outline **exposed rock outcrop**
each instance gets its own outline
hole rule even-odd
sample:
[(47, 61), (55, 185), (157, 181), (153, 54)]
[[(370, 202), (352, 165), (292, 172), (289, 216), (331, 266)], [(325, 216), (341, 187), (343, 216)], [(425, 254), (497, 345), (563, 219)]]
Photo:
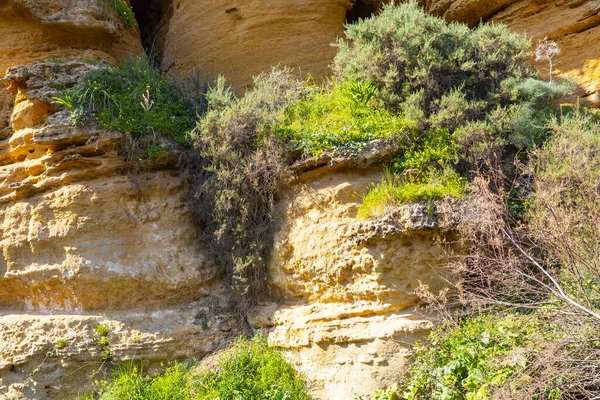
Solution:
[[(313, 393), (320, 399), (350, 399), (354, 393), (368, 394), (398, 380), (404, 372), (411, 344), (425, 336), (435, 323), (435, 316), (421, 313), (417, 308), (419, 297), (414, 293), (422, 283), (435, 293), (447, 288), (451, 276), (444, 266), (448, 248), (440, 241), (452, 238), (453, 219), (450, 211), (431, 204), (419, 204), (402, 207), (380, 219), (371, 221), (357, 221), (356, 216), (361, 197), (372, 185), (383, 178), (379, 167), (370, 167), (363, 158), (363, 168), (332, 169), (326, 166), (301, 174), (297, 183), (285, 193), (275, 213), (276, 229), (273, 253), (269, 263), (270, 283), (277, 302), (258, 306), (250, 320), (251, 326), (265, 330), (271, 343), (290, 350), (292, 360), (313, 384)], [(372, 153), (372, 160), (378, 160), (378, 153)]]
[[(96, 0), (0, 0), (0, 72), (9, 69), (0, 91), (0, 361), (0, 398), (64, 399), (88, 389), (103, 360), (94, 329), (99, 323), (109, 327), (110, 351), (116, 359), (144, 359), (152, 369), (161, 361), (205, 355), (223, 344), (241, 322), (232, 312), (229, 292), (219, 280), (216, 267), (200, 244), (187, 201), (187, 180), (176, 167), (179, 155), (174, 151), (161, 154), (146, 164), (144, 173), (128, 174), (134, 165), (122, 156), (123, 135), (91, 126), (75, 127), (51, 99), (97, 65), (79, 61), (85, 57), (112, 62), (142, 51), (138, 30), (125, 28), (120, 18)], [(453, 238), (453, 212), (437, 204), (405, 206), (376, 221), (356, 221), (361, 195), (382, 178), (378, 165), (400, 148), (377, 140), (356, 153), (336, 152), (300, 162), (294, 166), (299, 178), (284, 192), (276, 208), (274, 246), (268, 267), (273, 298), (252, 310), (247, 322), (267, 334), (271, 343), (289, 350), (290, 359), (307, 375), (318, 399), (349, 399), (355, 392), (365, 394), (399, 379), (413, 342), (423, 337), (435, 322), (435, 315), (421, 314), (416, 290), (421, 283), (436, 293), (445, 290), (450, 277), (442, 260), (452, 249), (441, 242)], [(188, 75), (198, 68), (204, 78), (223, 73), (240, 90), (251, 83), (251, 76), (277, 65), (288, 65), (318, 78), (326, 76), (335, 50), (330, 44), (340, 37), (351, 0), (275, 0), (238, 3), (229, 1), (153, 1), (164, 18), (151, 25), (164, 56), (163, 66), (168, 72)], [(576, 0), (546, 2), (519, 0), (430, 0), (422, 3), (431, 13), (473, 25), (482, 20), (500, 21), (537, 39), (547, 37), (558, 41), (563, 50), (557, 65), (562, 75), (575, 77), (581, 86), (581, 95), (595, 102), (600, 80), (600, 61), (591, 44), (600, 40), (600, 2)]]
[[(223, 344), (239, 322), (231, 313), (230, 297), (217, 276), (216, 267), (198, 243), (196, 227), (187, 205), (187, 181), (177, 166), (179, 155), (174, 151), (163, 153), (146, 163), (141, 173), (130, 173), (135, 165), (122, 156), (124, 141), (121, 133), (102, 130), (93, 125), (73, 127), (65, 112), (51, 100), (63, 89), (71, 87), (86, 73), (98, 65), (61, 59), (10, 68), (1, 84), (5, 99), (0, 108), (0, 291), (0, 399), (60, 399), (71, 398), (93, 387), (93, 380), (102, 377), (103, 353), (94, 329), (99, 323), (108, 326), (110, 343), (108, 350), (115, 359), (142, 359), (152, 368), (165, 361), (207, 354)], [(42, 30), (74, 25), (73, 35), (85, 36), (88, 29), (112, 36), (108, 43), (118, 40), (118, 21), (93, 23), (93, 7), (66, 23), (60, 8), (49, 7), (55, 14), (35, 9), (35, 20), (48, 25)], [(77, 58), (77, 51), (72, 49), (58, 55)], [(45, 58), (46, 54), (33, 49), (29, 57)], [(99, 49), (97, 54), (110, 59), (107, 49)], [(23, 8), (34, 3), (18, 2)], [(0, 29), (6, 29), (3, 19)]]
[(343, 26), (347, 10), (350, 6), (351, 0), (275, 0), (247, 2), (200, 0), (181, 0), (174, 3), (174, 11), (165, 40), (163, 67), (166, 71), (190, 74), (197, 70), (201, 76), (214, 79), (219, 74), (223, 74), (239, 90), (252, 83), (251, 77), (276, 66), (290, 66), (303, 75), (309, 73), (318, 78), (328, 75), (328, 65), (335, 54), (335, 49), (330, 44), (343, 34)]

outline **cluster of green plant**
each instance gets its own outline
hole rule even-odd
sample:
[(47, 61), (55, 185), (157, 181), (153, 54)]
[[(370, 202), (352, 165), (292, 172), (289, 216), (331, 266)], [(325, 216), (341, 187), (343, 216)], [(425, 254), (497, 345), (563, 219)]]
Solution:
[(420, 140), (417, 144), (410, 147), (402, 154), (394, 160), (391, 169), (386, 169), (382, 182), (376, 185), (363, 197), (363, 201), (358, 211), (358, 218), (369, 218), (384, 214), (387, 207), (393, 207), (402, 204), (426, 201), (438, 201), (447, 197), (460, 198), (464, 195), (468, 182), (466, 178), (458, 174), (455, 167), (460, 159), (458, 152), (459, 148), (457, 141), (447, 128), (440, 128), (429, 131), (425, 139)]
[(280, 128), (281, 132), (290, 136), (295, 146), (305, 153), (315, 155), (327, 150), (343, 148), (354, 148), (365, 142), (381, 138), (399, 139), (403, 134), (406, 139), (410, 138), (411, 129), (402, 116), (388, 111), (376, 96), (378, 90), (373, 84), (356, 81), (335, 81), (327, 86), (320, 88), (315, 88), (314, 92), (298, 103), (289, 107), (286, 111), (285, 119)]
[(548, 121), (560, 111), (551, 102), (567, 94), (573, 88), (566, 82), (554, 84), (537, 80), (533, 69), (527, 62), (531, 45), (526, 36), (515, 34), (502, 25), (482, 24), (471, 30), (464, 24), (450, 23), (429, 15), (413, 1), (399, 6), (389, 5), (377, 16), (346, 27), (346, 40), (340, 40), (334, 67), (339, 80), (347, 82), (367, 82), (374, 93), (372, 103), (381, 106), (385, 105), (386, 112), (416, 131), (405, 154), (399, 157), (393, 164), (394, 180), (387, 179), (366, 196), (360, 215), (369, 218), (389, 206), (404, 202), (437, 200), (446, 196), (461, 197), (467, 181), (475, 171), (495, 165), (504, 154), (541, 144), (549, 136)]
[(90, 394), (81, 399), (118, 400), (130, 399), (149, 400), (208, 400), (231, 399), (260, 400), (264, 399), (283, 400), (306, 400), (310, 399), (304, 382), (279, 351), (268, 347), (266, 340), (259, 335), (251, 339), (238, 339), (232, 347), (218, 355), (214, 365), (209, 368), (204, 367), (194, 368), (193, 364), (174, 363), (161, 374), (153, 376), (145, 375), (141, 368), (131, 363), (115, 368), (112, 381), (100, 382), (97, 395)]
[[(430, 16), (414, 0), (400, 6), (388, 5), (375, 17), (362, 20), (346, 27), (345, 38), (338, 41), (334, 69), (340, 78), (370, 82), (379, 89), (383, 99), (393, 107), (402, 108), (408, 97), (418, 96), (418, 105), (427, 116), (438, 113), (444, 105), (442, 98), (457, 89), (462, 93), (468, 105), (476, 105), (475, 110), (480, 107), (491, 108), (504, 100), (500, 95), (502, 81), (511, 78), (526, 78), (534, 75), (533, 69), (528, 62), (531, 42), (524, 36), (515, 34), (502, 24), (481, 24), (472, 30), (464, 24), (448, 23), (442, 19)], [(463, 117), (472, 112), (469, 107), (464, 107), (464, 100), (459, 110)], [(482, 99), (485, 103), (475, 104)]]
[[(357, 218), (364, 219), (376, 217), (385, 214), (388, 207), (394, 207), (403, 204), (407, 204), (419, 202), (429, 202), (440, 201), (447, 197), (452, 197), (458, 199), (463, 198), (468, 183), (467, 179), (458, 175), (453, 169), (447, 169), (438, 175), (428, 176), (426, 180), (418, 181), (413, 181), (409, 178), (395, 176), (390, 173), (386, 173), (381, 183), (374, 185), (372, 189), (363, 197), (361, 205), (359, 208)], [(435, 207), (431, 202), (430, 207)]]
[(111, 340), (109, 336), (110, 332), (110, 328), (104, 324), (99, 324), (94, 327), (96, 344), (101, 353), (101, 358), (103, 362), (108, 362), (112, 361), (113, 357), (110, 347)]
[(110, 6), (112, 11), (121, 18), (127, 28), (131, 28), (135, 27), (137, 23), (135, 17), (135, 15), (128, 3), (124, 0), (101, 0), (105, 2)]
[(192, 173), (191, 191), (193, 207), (203, 231), (202, 238), (213, 252), (223, 273), (240, 296), (240, 306), (245, 307), (263, 293), (266, 282), (266, 269), (267, 245), (269, 241), (271, 215), (277, 188), (286, 172), (288, 164), (285, 141), (277, 132), (286, 107), (299, 101), (308, 89), (305, 83), (288, 70), (276, 70), (255, 77), (254, 87), (242, 97), (237, 97), (222, 77), (217, 80), (207, 91), (208, 111), (199, 121), (192, 136), (199, 158), (190, 162)]
[(526, 367), (532, 352), (536, 351), (540, 344), (538, 333), (541, 326), (540, 322), (534, 315), (501, 314), (497, 315), (482, 315), (462, 321), (459, 326), (443, 326), (436, 329), (429, 337), (427, 343), (416, 352), (410, 378), (404, 383), (401, 389), (404, 398), (408, 400), (428, 399), (449, 400), (485, 400), (493, 389), (506, 383), (509, 378)]
[(309, 399), (305, 383), (294, 369), (277, 350), (270, 349), (264, 337), (257, 336), (252, 339), (239, 339), (233, 347), (230, 354), (226, 353), (219, 359), (217, 368), (199, 373), (200, 387), (198, 393), (202, 399), (231, 399), (235, 398), (252, 399), (276, 399), (280, 400), (289, 399), (305, 400)]
[(371, 396), (359, 395), (355, 395), (354, 398), (356, 400), (399, 400), (398, 391), (398, 386), (394, 384), (391, 388), (376, 390), (374, 394)]
[(129, 59), (123, 63), (95, 69), (85, 75), (75, 87), (60, 94), (54, 101), (70, 110), (70, 119), (76, 124), (82, 124), (93, 117), (101, 128), (112, 129), (138, 137), (150, 134), (159, 134), (173, 138), (183, 144), (187, 139), (187, 133), (194, 127), (195, 111), (179, 88), (165, 77), (144, 58), (135, 59)]

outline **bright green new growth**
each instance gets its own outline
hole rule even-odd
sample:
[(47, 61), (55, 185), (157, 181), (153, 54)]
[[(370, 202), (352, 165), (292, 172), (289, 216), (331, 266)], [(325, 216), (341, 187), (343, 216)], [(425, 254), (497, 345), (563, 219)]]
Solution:
[(410, 132), (408, 124), (400, 115), (396, 115), (385, 109), (384, 104), (376, 98), (377, 88), (371, 84), (354, 81), (339, 82), (334, 81), (330, 86), (322, 89), (315, 89), (314, 93), (287, 110), (285, 121), (281, 128), (283, 132), (290, 135), (296, 147), (306, 153), (317, 155), (323, 151), (341, 148), (355, 148), (362, 143), (381, 138), (397, 138)]
[(127, 399), (150, 400), (203, 400), (234, 399), (257, 400), (263, 399), (284, 400), (306, 400), (310, 399), (304, 382), (279, 351), (269, 348), (266, 341), (263, 337), (258, 336), (252, 339), (238, 339), (232, 348), (223, 352), (217, 359), (216, 365), (199, 372), (189, 364), (174, 363), (161, 374), (151, 377), (145, 374), (134, 364), (123, 365), (117, 368), (111, 381), (100, 383), (98, 396), (99, 400), (122, 400)]
[[(526, 350), (535, 348), (540, 321), (534, 316), (509, 314), (504, 316), (484, 315), (463, 321), (458, 327), (442, 326), (431, 334), (426, 346), (417, 351), (409, 380), (403, 386), (404, 398), (408, 400), (443, 399), (448, 400), (486, 400), (491, 389), (501, 386), (514, 374), (526, 367), (528, 359)], [(517, 354), (522, 349), (520, 356), (505, 357), (511, 353)]]
[(286, 361), (281, 353), (276, 350), (269, 348), (265, 338), (258, 336), (250, 340), (246, 339), (239, 339), (233, 347), (230, 354), (226, 353), (220, 358), (216, 369), (204, 372), (199, 375), (198, 399), (240, 399), (255, 400), (263, 399), (286, 400), (304, 400), (310, 399), (304, 382), (290, 364)]
[(193, 127), (195, 115), (193, 109), (181, 91), (143, 58), (129, 60), (121, 64), (97, 69), (90, 72), (70, 91), (63, 92), (55, 101), (71, 110), (70, 119), (77, 124), (81, 124), (93, 117), (101, 128), (112, 129), (138, 137), (149, 134), (159, 134), (171, 137), (182, 143), (187, 140), (187, 132)]
[(364, 219), (376, 217), (385, 214), (387, 208), (405, 204), (427, 201), (438, 201), (447, 197), (460, 198), (464, 196), (468, 181), (451, 169), (447, 169), (438, 175), (431, 176), (427, 179), (421, 182), (396, 182), (392, 174), (387, 174), (381, 184), (374, 185), (373, 189), (366, 194), (363, 198), (363, 202), (359, 208), (357, 218)]

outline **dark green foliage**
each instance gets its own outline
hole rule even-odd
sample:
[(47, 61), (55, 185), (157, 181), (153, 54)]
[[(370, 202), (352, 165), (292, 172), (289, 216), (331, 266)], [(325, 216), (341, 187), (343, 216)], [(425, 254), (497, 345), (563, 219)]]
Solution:
[(535, 79), (534, 70), (528, 63), (530, 43), (526, 37), (511, 32), (503, 25), (481, 24), (473, 30), (462, 24), (449, 24), (444, 20), (429, 15), (413, 1), (399, 6), (389, 5), (377, 16), (346, 27), (346, 40), (340, 40), (334, 68), (339, 80), (365, 82), (378, 88), (373, 97), (386, 105), (389, 112), (419, 133), (414, 136), (406, 153), (395, 162), (393, 171), (397, 176), (374, 189), (374, 193), (365, 199), (366, 205), (361, 215), (372, 215), (373, 210), (383, 210), (388, 205), (404, 201), (431, 200), (463, 193), (466, 181), (478, 172), (498, 167), (506, 156), (542, 143), (549, 135), (548, 122), (560, 111), (551, 102), (566, 95), (572, 89), (568, 83), (552, 84)]
[(76, 123), (82, 123), (93, 116), (101, 128), (111, 129), (130, 134), (136, 137), (149, 134), (159, 134), (171, 137), (182, 143), (186, 141), (188, 131), (192, 129), (194, 121), (194, 109), (176, 86), (164, 77), (142, 57), (136, 60), (129, 60), (122, 64), (97, 69), (90, 72), (69, 92), (64, 93), (61, 97), (61, 103), (71, 109), (71, 119)]
[(195, 211), (204, 233), (203, 239), (213, 251), (225, 277), (229, 280), (237, 293), (244, 296), (244, 302), (252, 303), (263, 290), (266, 282), (266, 268), (265, 261), (269, 238), (271, 215), (277, 187), (287, 170), (286, 152), (281, 137), (275, 133), (286, 106), (297, 103), (306, 90), (305, 84), (287, 70), (277, 71), (255, 77), (255, 87), (242, 98), (237, 98), (221, 78), (207, 92), (208, 112), (198, 123), (194, 136), (194, 141), (199, 159), (192, 162), (192, 199)]
[(387, 5), (378, 16), (347, 26), (345, 40), (340, 40), (337, 45), (339, 49), (334, 66), (337, 75), (341, 78), (370, 82), (377, 86), (388, 104), (398, 106), (408, 95), (421, 91), (421, 106), (428, 116), (439, 111), (441, 98), (452, 90), (459, 89), (465, 96), (467, 101), (485, 100), (492, 107), (503, 100), (500, 95), (501, 84), (505, 79), (532, 77), (533, 69), (527, 63), (530, 43), (525, 37), (511, 32), (504, 25), (482, 24), (473, 30), (462, 24), (448, 24), (444, 20), (429, 15), (413, 1), (401, 6)]
[(559, 81), (555, 84), (530, 78), (517, 83), (512, 83), (513, 97), (516, 103), (511, 109), (512, 119), (510, 123), (510, 132), (507, 138), (508, 142), (519, 148), (530, 148), (536, 145), (541, 145), (548, 137), (550, 133), (549, 123), (553, 116), (557, 115), (557, 107), (554, 107), (550, 104), (555, 100), (566, 96), (573, 92), (574, 86), (570, 81)]
[[(215, 365), (196, 371), (191, 364), (174, 363), (161, 374), (152, 377), (144, 374), (141, 368), (132, 363), (118, 366), (115, 370), (111, 381), (99, 383), (98, 400), (216, 400), (233, 399), (256, 400), (268, 399), (279, 400), (306, 400), (310, 399), (304, 382), (292, 367), (277, 350), (269, 348), (265, 339), (258, 336), (252, 339), (238, 339), (233, 347), (219, 354)], [(90, 394), (83, 399), (95, 397)]]

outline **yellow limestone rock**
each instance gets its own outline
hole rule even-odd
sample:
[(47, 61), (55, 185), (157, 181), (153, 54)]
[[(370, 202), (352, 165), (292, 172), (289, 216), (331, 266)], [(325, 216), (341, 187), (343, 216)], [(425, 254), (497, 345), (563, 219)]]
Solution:
[(374, 183), (382, 181), (380, 168), (347, 168), (341, 167), (324, 166), (301, 174), (299, 181), (284, 193), (275, 213), (276, 229), (273, 252), (268, 264), (271, 288), (276, 295), (275, 301), (257, 306), (249, 320), (252, 326), (265, 331), (271, 344), (289, 350), (289, 358), (309, 379), (314, 396), (318, 399), (351, 399), (355, 393), (368, 395), (397, 381), (405, 371), (411, 344), (425, 336), (435, 323), (435, 315), (424, 314), (418, 310), (419, 298), (414, 292), (422, 283), (436, 293), (448, 287), (444, 279), (453, 280), (445, 268), (446, 249), (437, 239), (452, 237), (451, 225), (442, 215), (424, 205), (405, 206), (376, 221), (357, 221), (356, 217), (361, 198)]
[(249, 2), (202, 0), (179, 0), (174, 2), (173, 14), (164, 43), (164, 54), (163, 67), (166, 71), (190, 74), (197, 70), (203, 77), (215, 79), (221, 73), (239, 90), (252, 83), (251, 76), (270, 70), (272, 66), (288, 66), (296, 69), (299, 74), (309, 74), (318, 78), (328, 75), (328, 65), (335, 54), (335, 49), (330, 44), (343, 35), (343, 28), (346, 12), (350, 5), (350, 0), (266, 0)]

